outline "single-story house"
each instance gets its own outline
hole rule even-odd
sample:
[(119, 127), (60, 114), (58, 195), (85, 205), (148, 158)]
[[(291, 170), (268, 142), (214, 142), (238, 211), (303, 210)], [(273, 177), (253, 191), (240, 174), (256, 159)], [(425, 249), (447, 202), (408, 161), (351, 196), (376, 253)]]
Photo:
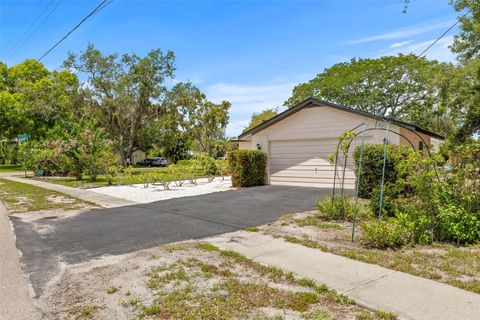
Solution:
[(138, 149), (139, 150), (135, 150), (131, 155), (130, 160), (132, 164), (135, 164), (142, 160), (144, 160), (146, 157), (146, 152), (142, 150)]
[[(347, 130), (351, 130), (357, 127), (354, 131), (360, 133), (352, 143), (346, 165), (345, 188), (353, 189), (355, 185), (355, 179), (353, 153), (355, 147), (361, 144), (361, 133), (365, 123), (367, 130), (364, 135), (365, 144), (382, 144), (388, 128), (387, 143), (413, 146), (416, 150), (425, 148), (425, 144), (429, 145), (430, 150), (435, 150), (444, 139), (442, 136), (421, 128), (415, 125), (389, 118), (383, 118), (367, 112), (360, 111), (313, 98), (310, 98), (243, 133), (238, 137), (239, 149), (248, 150), (262, 150), (268, 154), (267, 183), (274, 185), (284, 185), (331, 188), (333, 184), (334, 174), (334, 167), (328, 160), (329, 155), (333, 153), (339, 141), (338, 137)], [(338, 168), (343, 170), (343, 159)]]

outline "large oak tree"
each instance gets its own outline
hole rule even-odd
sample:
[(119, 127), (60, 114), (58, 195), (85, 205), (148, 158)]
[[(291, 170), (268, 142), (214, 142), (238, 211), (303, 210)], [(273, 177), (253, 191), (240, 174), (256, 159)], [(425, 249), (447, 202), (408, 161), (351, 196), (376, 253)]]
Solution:
[(92, 112), (98, 112), (100, 119), (100, 123), (117, 143), (123, 164), (138, 147), (139, 134), (153, 119), (161, 116), (162, 109), (161, 105), (167, 91), (166, 82), (174, 76), (174, 54), (170, 51), (164, 53), (159, 49), (153, 50), (143, 57), (126, 54), (120, 56), (116, 54), (104, 54), (90, 44), (85, 51), (78, 55), (71, 52), (64, 64), (67, 68), (84, 74), (88, 77), (83, 87), (91, 94)]
[(385, 116), (411, 122), (438, 132), (446, 134), (453, 130), (453, 123), (452, 98), (444, 99), (452, 85), (451, 80), (447, 75), (456, 72), (456, 67), (450, 64), (440, 63), (411, 55), (401, 55), (395, 56), (387, 56), (378, 58), (360, 59), (353, 59), (348, 62), (336, 64), (320, 73), (313, 79), (294, 88), (292, 95), (285, 103), (289, 107), (310, 97), (314, 97), (375, 114), (381, 116)]

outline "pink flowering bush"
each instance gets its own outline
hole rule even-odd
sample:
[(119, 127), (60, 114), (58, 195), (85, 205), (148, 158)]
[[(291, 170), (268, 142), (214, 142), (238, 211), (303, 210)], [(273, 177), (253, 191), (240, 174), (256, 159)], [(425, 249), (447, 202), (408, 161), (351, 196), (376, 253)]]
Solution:
[(118, 163), (118, 157), (113, 152), (113, 142), (109, 140), (102, 129), (86, 129), (81, 125), (76, 128), (73, 131), (70, 138), (64, 143), (65, 153), (70, 160), (70, 171), (74, 174), (77, 179), (82, 179), (84, 175), (88, 176), (90, 181), (95, 181), (98, 175), (99, 174), (105, 172), (107, 168)]
[(119, 157), (113, 152), (114, 144), (106, 135), (102, 129), (95, 129), (93, 125), (81, 123), (77, 125), (61, 139), (53, 139), (40, 142), (36, 141), (31, 141), (21, 144), (20, 148), (20, 160), (25, 170), (31, 170), (38, 174), (47, 176), (55, 174), (73, 174), (78, 180), (87, 175), (90, 181), (95, 181), (100, 173), (106, 173), (109, 167), (114, 166), (119, 164)]

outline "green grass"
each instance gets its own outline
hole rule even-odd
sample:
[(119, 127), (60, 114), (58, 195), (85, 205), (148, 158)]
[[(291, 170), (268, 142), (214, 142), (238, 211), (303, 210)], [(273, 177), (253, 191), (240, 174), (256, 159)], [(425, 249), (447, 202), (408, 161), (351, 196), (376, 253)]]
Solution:
[(316, 310), (318, 311), (314, 311), (306, 313), (305, 313), (302, 315), (304, 319), (311, 320), (336, 320), (336, 318), (331, 315), (327, 312), (326, 311)]
[(107, 294), (112, 294), (118, 291), (118, 288), (113, 286), (111, 287), (109, 287), (106, 291)]
[(217, 247), (213, 245), (206, 243), (200, 243), (196, 245), (196, 248), (199, 249), (207, 251), (217, 251), (221, 250)]
[(394, 320), (398, 319), (398, 317), (397, 315), (393, 313), (380, 310), (379, 309), (376, 313), (376, 314), (380, 319), (389, 320)]
[(4, 202), (8, 208), (10, 212), (30, 212), (34, 211), (58, 209), (71, 210), (79, 209), (87, 204), (94, 205), (76, 198), (65, 195), (55, 191), (49, 190), (23, 183), (16, 182), (4, 179), (0, 179), (0, 200)]
[(19, 172), (23, 171), (22, 167), (19, 165), (0, 165), (0, 172)]
[(89, 188), (107, 186), (108, 184), (106, 177), (102, 175), (99, 175), (96, 181), (92, 182), (87, 179), (78, 180), (72, 177), (48, 177), (34, 178), (36, 179), (50, 183), (62, 185), (70, 187), (79, 188)]
[(312, 226), (325, 230), (341, 230), (344, 228), (340, 225), (335, 223), (332, 223), (326, 222), (319, 217), (320, 216), (314, 215), (316, 216), (308, 216), (302, 219), (298, 220), (296, 220), (297, 225), (301, 227), (306, 226)]
[(77, 306), (73, 307), (68, 310), (68, 313), (74, 316), (76, 320), (85, 320), (94, 319), (94, 314), (95, 312), (98, 308), (99, 307), (94, 305), (91, 305), (87, 306)]
[(248, 227), (244, 229), (245, 231), (254, 232), (258, 232), (261, 230), (257, 227)]

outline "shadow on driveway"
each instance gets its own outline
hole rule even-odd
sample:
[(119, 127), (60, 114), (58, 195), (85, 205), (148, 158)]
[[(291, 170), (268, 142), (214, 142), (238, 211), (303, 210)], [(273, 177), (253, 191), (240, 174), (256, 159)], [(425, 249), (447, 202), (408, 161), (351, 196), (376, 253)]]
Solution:
[[(330, 193), (330, 189), (277, 186), (265, 186), (214, 193), (199, 196), (179, 198), (143, 204), (107, 209), (96, 209), (66, 219), (26, 222), (11, 216), (17, 239), (17, 246), (23, 253), (22, 260), (25, 270), (29, 274), (37, 296), (41, 295), (47, 283), (58, 273), (60, 261), (69, 264), (84, 262), (105, 255), (119, 255), (178, 241), (201, 238), (234, 231), (248, 227), (268, 223), (287, 213), (304, 211), (314, 209), (316, 200), (322, 195)], [(41, 233), (37, 230), (50, 230)]]

